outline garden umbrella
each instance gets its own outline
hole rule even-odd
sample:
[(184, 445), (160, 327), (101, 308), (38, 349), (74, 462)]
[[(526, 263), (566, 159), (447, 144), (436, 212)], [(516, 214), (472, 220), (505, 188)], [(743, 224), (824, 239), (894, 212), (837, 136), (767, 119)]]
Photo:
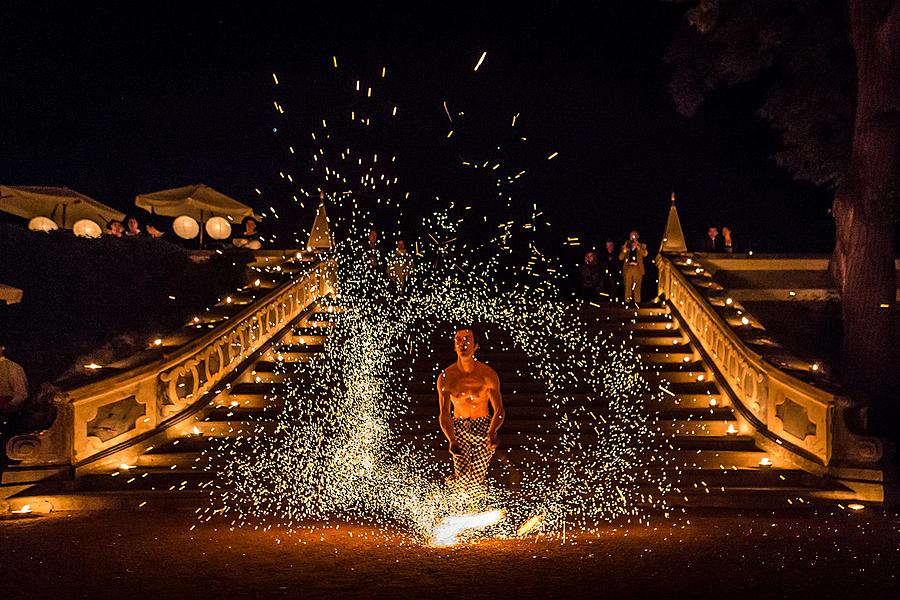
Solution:
[(65, 187), (21, 186), (0, 186), (0, 210), (27, 219), (41, 216), (50, 218), (62, 229), (70, 228), (76, 222), (82, 219), (89, 219), (103, 226), (114, 220), (122, 220), (125, 214), (85, 195)]
[(192, 217), (200, 223), (200, 237), (202, 242), (204, 223), (213, 216), (218, 216), (234, 218), (253, 217), (259, 219), (252, 208), (202, 183), (146, 194), (138, 195), (135, 200), (135, 205), (155, 215), (174, 217), (185, 215)]

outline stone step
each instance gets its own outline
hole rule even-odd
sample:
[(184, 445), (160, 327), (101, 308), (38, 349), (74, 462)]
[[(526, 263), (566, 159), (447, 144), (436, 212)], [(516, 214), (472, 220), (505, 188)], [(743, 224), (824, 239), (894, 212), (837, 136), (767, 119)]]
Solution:
[[(309, 366), (303, 361), (292, 361), (284, 360), (280, 361), (260, 360), (255, 363), (253, 368), (256, 373), (270, 373), (291, 374), (304, 373), (309, 371)], [(312, 346), (302, 354), (308, 356), (323, 351), (317, 348), (323, 348), (320, 346)]]
[[(100, 510), (137, 510), (147, 512), (182, 510), (195, 512), (215, 510), (219, 505), (217, 491), (210, 487), (199, 489), (191, 488), (190, 483), (184, 488), (150, 490), (137, 488), (128, 489), (94, 490), (87, 488), (81, 491), (16, 497), (10, 504), (11, 510), (29, 504), (45, 512), (91, 511)], [(724, 491), (718, 487), (709, 487), (682, 489), (664, 495), (669, 507), (683, 507), (687, 509), (716, 508), (758, 510), (793, 510), (802, 511), (824, 507), (833, 508), (835, 503), (854, 499), (853, 493), (837, 486), (781, 485), (737, 485), (725, 487)], [(637, 490), (639, 503), (642, 492), (646, 500), (660, 498), (659, 491), (650, 487)], [(659, 507), (655, 501), (651, 506)]]
[[(686, 361), (671, 360), (644, 361), (642, 372), (660, 373), (665, 372), (679, 372), (712, 373), (701, 360)], [(523, 381), (536, 381), (537, 377), (530, 366), (525, 364), (511, 364), (500, 361), (496, 362), (482, 361), (487, 365), (492, 367), (497, 373), (502, 384)], [(418, 381), (436, 381), (437, 376), (442, 370), (441, 363), (431, 364), (418, 363), (406, 368), (410, 368), (411, 379)], [(572, 361), (566, 363), (566, 371), (581, 377), (586, 377), (587, 373), (584, 367)], [(443, 363), (445, 367), (453, 362)]]
[(293, 328), (289, 334), (298, 337), (311, 337), (325, 339), (331, 332), (330, 328), (323, 328), (310, 326), (306, 327), (301, 326)]
[[(825, 487), (829, 485), (826, 480), (798, 469), (788, 468), (760, 468), (755, 463), (753, 467), (736, 468), (717, 465), (707, 468), (684, 468), (674, 464), (653, 466), (654, 470), (664, 476), (669, 483), (683, 491), (695, 488), (721, 489), (736, 486), (801, 486), (810, 488)], [(126, 471), (117, 471), (84, 475), (78, 481), (79, 489), (113, 489), (134, 488), (167, 490), (184, 486), (189, 489), (210, 488), (210, 481), (215, 480), (218, 485), (228, 484), (207, 464), (195, 463), (185, 466), (179, 465), (174, 469), (163, 467), (135, 467)], [(441, 463), (449, 463), (449, 455), (443, 452), (433, 455)], [(494, 471), (503, 469), (498, 460), (498, 465), (491, 464)], [(642, 472), (645, 467), (638, 467), (636, 472)], [(515, 465), (522, 464), (514, 460)], [(513, 459), (518, 458), (510, 453)]]
[(618, 321), (598, 322), (597, 329), (602, 332), (618, 333), (625, 332), (655, 332), (678, 331), (678, 324), (669, 319), (664, 319), (660, 320), (641, 320), (616, 322)]
[[(745, 440), (745, 448), (723, 449), (709, 449), (677, 448), (658, 452), (652, 464), (647, 464), (641, 469), (692, 470), (702, 469), (713, 470), (742, 469), (776, 470), (789, 465), (780, 464), (778, 459), (750, 446)], [(161, 472), (170, 471), (182, 473), (205, 470), (210, 459), (200, 451), (188, 452), (171, 452), (144, 454), (135, 462), (135, 468)], [(542, 449), (540, 445), (514, 446), (506, 443), (506, 437), (502, 435), (496, 457), (498, 464), (506, 462), (513, 464), (540, 462), (551, 464), (556, 461), (551, 448)], [(446, 439), (434, 436), (424, 443), (421, 437), (408, 436), (411, 444), (422, 452), (427, 461), (449, 461)], [(767, 456), (774, 464), (769, 467), (760, 467), (760, 459)], [(727, 443), (733, 443), (737, 440), (729, 439)], [(687, 446), (696, 445), (686, 441)]]
[(598, 318), (604, 318), (608, 317), (621, 319), (625, 318), (642, 317), (663, 317), (670, 314), (669, 309), (663, 306), (643, 307), (636, 309), (618, 304), (609, 303), (607, 304), (598, 303), (595, 305), (585, 304), (582, 313), (585, 317)]
[(699, 361), (698, 356), (692, 352), (675, 352), (657, 351), (647, 352), (643, 351), (640, 353), (642, 360), (646, 363), (680, 363), (678, 364), (690, 363)]
[[(661, 421), (654, 428), (670, 436), (693, 438), (704, 436), (723, 438), (729, 435), (729, 424), (734, 432), (739, 429), (735, 422), (724, 420), (720, 421)], [(559, 434), (560, 426), (558, 422), (551, 419), (523, 419), (508, 418), (501, 431), (501, 435), (516, 435), (525, 434), (531, 436), (546, 433)], [(422, 432), (434, 433), (437, 423), (437, 415), (433, 414), (421, 419), (399, 419), (394, 422), (395, 431), (411, 433)], [(580, 421), (579, 430), (587, 435), (596, 428), (601, 431), (604, 427), (601, 423), (594, 421)]]
[(649, 332), (653, 335), (632, 335), (628, 341), (636, 346), (640, 352), (653, 351), (669, 349), (681, 352), (690, 347), (690, 340), (686, 336), (678, 335), (678, 332), (670, 332), (674, 335), (662, 335), (663, 332)]
[(714, 382), (712, 373), (704, 370), (692, 371), (669, 371), (656, 368), (641, 371), (641, 376), (652, 384), (657, 383), (686, 384), (710, 384)]

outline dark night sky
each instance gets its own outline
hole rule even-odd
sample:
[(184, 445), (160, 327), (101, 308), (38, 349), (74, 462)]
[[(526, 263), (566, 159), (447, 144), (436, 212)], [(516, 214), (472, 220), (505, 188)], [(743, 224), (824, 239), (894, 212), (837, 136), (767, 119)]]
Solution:
[[(257, 207), (289, 205), (279, 171), (298, 173), (298, 184), (309, 191), (324, 183), (309, 174), (310, 132), (324, 115), (335, 121), (354, 107), (375, 114), (396, 103), (402, 119), (382, 121), (366, 133), (331, 130), (358, 151), (397, 153), (396, 172), (422, 210), (433, 195), (486, 204), (490, 188), (461, 170), (460, 159), (492, 156), (513, 172), (523, 167), (529, 173), (516, 184), (516, 205), (549, 209), (557, 236), (581, 234), (598, 243), (607, 234), (622, 240), (632, 226), (643, 230), (645, 240), (657, 244), (671, 189), (679, 192), (682, 221), (691, 240), (702, 234), (708, 224), (731, 224), (740, 249), (827, 252), (831, 247), (830, 193), (792, 181), (768, 159), (778, 139), (753, 114), (755, 90), (746, 87), (718, 93), (692, 121), (678, 117), (667, 91), (663, 51), (679, 22), (681, 8), (666, 2), (629, 0), (586, 9), (582, 3), (524, 3), (514, 8), (428, 3), (428, 9), (384, 8), (381, 3), (268, 4), (136, 3), (4, 3), (0, 54), (0, 182), (10, 185), (66, 185), (127, 211), (135, 194), (203, 181)], [(356, 77), (375, 84), (374, 99), (366, 106), (348, 87)], [(281, 81), (277, 96), (287, 111), (283, 116), (274, 112), (273, 70)], [(278, 210), (283, 219), (309, 219), (310, 211)], [(445, 99), (458, 120), (451, 126), (441, 104)], [(471, 70), (484, 49), (489, 54), (477, 74)], [(509, 126), (515, 113), (522, 113), (516, 131)], [(302, 159), (288, 155), (286, 145), (294, 145)], [(383, 64), (389, 69), (385, 81), (377, 79)], [(333, 70), (330, 56), (338, 55), (340, 69)], [(527, 144), (517, 144), (514, 134), (528, 136)]]

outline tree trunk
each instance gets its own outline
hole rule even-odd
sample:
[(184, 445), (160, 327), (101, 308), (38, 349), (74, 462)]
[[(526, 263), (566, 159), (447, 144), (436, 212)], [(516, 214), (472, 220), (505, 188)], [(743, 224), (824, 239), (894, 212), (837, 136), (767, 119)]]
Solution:
[(863, 401), (887, 402), (892, 387), (896, 385), (898, 363), (894, 325), (896, 289), (896, 272), (894, 264), (894, 237), (900, 178), (900, 0), (849, 0), (850, 34), (856, 57), (858, 87), (851, 164), (835, 199), (833, 212), (837, 231), (833, 269), (841, 295), (844, 330), (843, 359), (843, 380), (851, 392)]

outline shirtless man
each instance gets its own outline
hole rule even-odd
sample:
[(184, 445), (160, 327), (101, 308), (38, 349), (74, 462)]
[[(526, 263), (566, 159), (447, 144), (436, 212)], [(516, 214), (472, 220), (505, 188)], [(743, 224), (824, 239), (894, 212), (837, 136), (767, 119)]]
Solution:
[[(454, 334), (454, 345), (458, 360), (442, 372), (437, 379), (437, 387), (440, 409), (439, 425), (449, 442), (449, 448), (453, 461), (456, 481), (466, 488), (483, 483), (488, 465), (497, 446), (497, 433), (505, 417), (497, 373), (484, 363), (476, 361), (474, 354), (479, 347), (474, 332), (468, 328), (460, 328)], [(489, 417), (489, 404), (494, 414)]]

